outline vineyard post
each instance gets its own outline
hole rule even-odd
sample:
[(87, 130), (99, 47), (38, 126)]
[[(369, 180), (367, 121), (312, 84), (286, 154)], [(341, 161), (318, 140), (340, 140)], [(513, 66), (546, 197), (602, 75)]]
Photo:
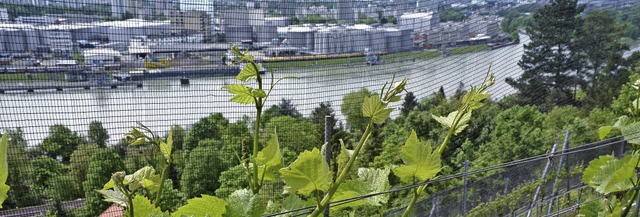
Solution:
[(469, 162), (470, 161), (466, 160), (464, 162), (464, 174), (463, 178), (464, 182), (462, 204), (462, 212), (463, 216), (465, 216), (467, 211), (467, 200), (468, 182), (468, 168)]
[[(536, 188), (532, 202), (529, 209), (527, 213), (527, 217), (530, 217), (532, 209), (535, 204), (539, 193), (541, 189), (541, 185), (538, 185)], [(551, 158), (549, 158), (544, 169), (540, 179), (544, 179), (545, 178), (549, 168), (551, 165)], [(551, 152), (548, 153), (551, 155), (556, 152), (557, 147), (559, 142), (558, 143), (559, 138), (556, 138), (556, 142), (553, 146)]]
[[(327, 115), (326, 117), (325, 115), (324, 141), (326, 145), (324, 156), (327, 163), (330, 168), (331, 168), (332, 145), (331, 142), (330, 144), (332, 125), (331, 120), (331, 116)], [(326, 205), (324, 209), (323, 214), (325, 217), (329, 217), (330, 215), (330, 205)]]
[(557, 168), (556, 175), (553, 186), (552, 187), (552, 192), (551, 194), (552, 198), (549, 202), (547, 209), (547, 215), (551, 213), (553, 204), (554, 197), (557, 196), (556, 186), (558, 182), (558, 178), (562, 169), (562, 166), (564, 162), (565, 155), (564, 155), (566, 151), (568, 148), (568, 143), (570, 132), (566, 131), (565, 138), (561, 154)]
[(613, 146), (614, 150), (614, 156), (618, 158), (618, 159), (622, 159), (623, 158), (624, 150), (624, 146), (627, 145), (626, 140), (624, 141), (626, 142), (621, 142), (617, 144), (619, 145)]

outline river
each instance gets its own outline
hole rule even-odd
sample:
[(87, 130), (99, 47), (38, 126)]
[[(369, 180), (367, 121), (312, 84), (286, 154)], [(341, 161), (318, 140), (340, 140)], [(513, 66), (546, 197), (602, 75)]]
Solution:
[[(178, 79), (144, 81), (144, 88), (123, 87), (116, 89), (71, 90), (28, 93), (10, 93), (0, 94), (0, 130), (21, 127), (31, 147), (42, 141), (48, 135), (48, 127), (55, 124), (62, 124), (77, 132), (86, 135), (89, 123), (95, 120), (101, 121), (110, 134), (110, 143), (115, 144), (138, 120), (158, 132), (166, 132), (172, 124), (187, 127), (211, 113), (221, 113), (233, 122), (246, 115), (253, 116), (253, 107), (240, 105), (228, 101), (231, 95), (222, 89), (223, 85), (238, 83), (233, 77), (214, 77), (210, 78), (192, 78), (189, 85), (181, 85)], [(465, 86), (481, 84), (490, 64), (491, 70), (496, 76), (496, 84), (489, 90), (497, 100), (516, 91), (503, 81), (508, 77), (517, 77), (523, 72), (517, 65), (523, 52), (522, 43), (494, 50), (435, 58), (427, 60), (412, 61), (371, 66), (362, 65), (321, 68), (293, 68), (276, 71), (275, 76), (297, 76), (297, 79), (284, 80), (275, 88), (267, 106), (277, 104), (283, 98), (290, 99), (301, 113), (306, 116), (322, 102), (330, 102), (332, 107), (336, 111), (338, 120), (345, 122), (340, 110), (342, 96), (363, 87), (378, 91), (386, 81), (390, 81), (394, 73), (399, 77), (407, 76), (409, 80), (407, 86), (408, 91), (414, 92), (418, 98), (425, 97), (443, 87), (446, 94), (452, 94), (462, 81)], [(522, 42), (528, 42), (528, 37), (522, 36)], [(391, 106), (400, 107), (401, 101)], [(395, 116), (399, 113), (395, 111), (391, 116)]]

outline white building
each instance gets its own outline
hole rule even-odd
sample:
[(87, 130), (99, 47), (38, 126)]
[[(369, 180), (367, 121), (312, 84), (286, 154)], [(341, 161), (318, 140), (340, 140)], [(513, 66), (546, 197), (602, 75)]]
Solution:
[(433, 12), (421, 12), (417, 13), (406, 13), (402, 15), (398, 18), (398, 23), (401, 30), (412, 30), (415, 32), (420, 32), (427, 31), (438, 26), (440, 22), (439, 15)]
[(8, 22), (9, 20), (9, 18), (8, 13), (6, 8), (0, 8), (0, 22)]
[(45, 31), (41, 31), (42, 36), (41, 41), (43, 45), (50, 47), (51, 52), (58, 53), (65, 53), (70, 54), (73, 50), (73, 43), (70, 31), (60, 30), (47, 30)]
[(98, 66), (106, 66), (119, 65), (121, 61), (122, 57), (121, 53), (111, 49), (87, 49), (82, 52), (84, 59), (85, 63), (86, 63)]

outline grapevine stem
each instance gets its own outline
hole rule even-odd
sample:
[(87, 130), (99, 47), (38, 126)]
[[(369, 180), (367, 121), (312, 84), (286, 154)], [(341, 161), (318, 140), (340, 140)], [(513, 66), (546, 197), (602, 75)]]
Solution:
[(366, 128), (364, 133), (355, 149), (353, 153), (350, 157), (344, 169), (340, 173), (336, 180), (331, 186), (327, 193), (322, 200), (309, 216), (312, 217), (316, 217), (320, 215), (323, 211), (325, 207), (329, 204), (330, 200), (346, 177), (360, 151), (370, 136), (372, 131), (373, 125), (373, 120), (370, 120)]
[(154, 202), (154, 206), (158, 207), (160, 200), (161, 202), (161, 197), (163, 192), (164, 186), (164, 182), (167, 178), (169, 174), (171, 162), (170, 159), (169, 159), (162, 171), (160, 186), (160, 187), (157, 193), (156, 198)]
[(413, 208), (420, 197), (422, 193), (426, 188), (427, 185), (423, 185), (414, 190), (414, 196), (405, 210), (402, 216), (403, 217), (408, 217), (413, 210)]

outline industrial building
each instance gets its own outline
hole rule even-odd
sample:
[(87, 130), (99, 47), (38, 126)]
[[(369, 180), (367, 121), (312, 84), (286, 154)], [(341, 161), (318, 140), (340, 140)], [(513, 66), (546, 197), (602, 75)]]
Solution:
[(31, 51), (35, 51), (37, 46), (40, 44), (39, 39), (39, 35), (34, 26), (27, 24), (0, 24), (0, 52), (8, 52), (13, 53)]
[(199, 11), (191, 10), (193, 11), (172, 10), (169, 14), (169, 18), (171, 25), (171, 34), (175, 36), (188, 36), (196, 34), (201, 34), (205, 41), (212, 41), (212, 29), (211, 16), (207, 12)]
[(152, 38), (165, 37), (170, 35), (171, 31), (171, 25), (169, 21), (148, 21), (136, 19), (129, 19), (131, 20), (119, 21), (90, 23), (38, 25), (28, 24), (16, 24), (0, 23), (0, 52), (9, 52), (13, 53), (30, 52), (47, 52), (70, 53), (77, 44), (78, 41), (90, 41), (103, 40), (108, 41), (116, 47), (126, 48), (129, 43), (131, 38), (135, 36), (144, 36)]
[(9, 21), (9, 17), (8, 12), (6, 8), (0, 8), (0, 22), (7, 22)]
[(436, 12), (420, 12), (418, 13), (406, 13), (402, 15), (398, 18), (398, 24), (400, 29), (405, 30), (412, 30), (415, 32), (421, 32), (430, 30), (437, 27), (440, 22), (439, 14)]
[(126, 46), (129, 42), (132, 37), (136, 36), (159, 37), (163, 37), (167, 36), (171, 34), (171, 25), (170, 21), (149, 21), (138, 19), (128, 19), (130, 20), (95, 23), (93, 24), (100, 27), (106, 28), (107, 34), (109, 38), (109, 42), (121, 44)]
[(353, 23), (356, 19), (356, 14), (353, 7), (354, 6), (353, 1), (355, 0), (338, 0), (337, 3), (337, 19), (345, 21), (347, 23)]
[(441, 23), (439, 27), (430, 30), (426, 32), (427, 37), (429, 41), (427, 43), (433, 47), (434, 46), (450, 45), (456, 42), (456, 41), (460, 41), (465, 40), (469, 38), (469, 26), (464, 23), (458, 23), (448, 22), (446, 23)]
[(87, 49), (82, 52), (84, 57), (84, 61), (86, 64), (90, 64), (94, 66), (103, 67), (106, 69), (110, 69), (119, 68), (121, 63), (122, 57), (121, 53), (117, 51), (110, 49)]
[(160, 14), (167, 14), (167, 10), (170, 9), (171, 3), (169, 0), (137, 1), (139, 0), (109, 0), (108, 4), (111, 6), (111, 12), (113, 17), (123, 17), (126, 13), (137, 17), (141, 19), (155, 15)]
[(468, 23), (470, 36), (483, 35), (491, 36), (493, 37), (497, 36), (500, 32), (500, 25), (499, 27), (500, 22), (497, 16), (493, 15), (494, 16), (483, 16), (473, 15), (465, 22)]
[(405, 51), (412, 48), (411, 31), (401, 30), (396, 28), (388, 27), (376, 28), (365, 24), (349, 25), (340, 25), (331, 24), (327, 25), (307, 25), (282, 27), (278, 28), (278, 37), (284, 38), (283, 45), (290, 47), (300, 48), (299, 50), (317, 54), (350, 53), (361, 53), (367, 50), (374, 52), (392, 52)]

